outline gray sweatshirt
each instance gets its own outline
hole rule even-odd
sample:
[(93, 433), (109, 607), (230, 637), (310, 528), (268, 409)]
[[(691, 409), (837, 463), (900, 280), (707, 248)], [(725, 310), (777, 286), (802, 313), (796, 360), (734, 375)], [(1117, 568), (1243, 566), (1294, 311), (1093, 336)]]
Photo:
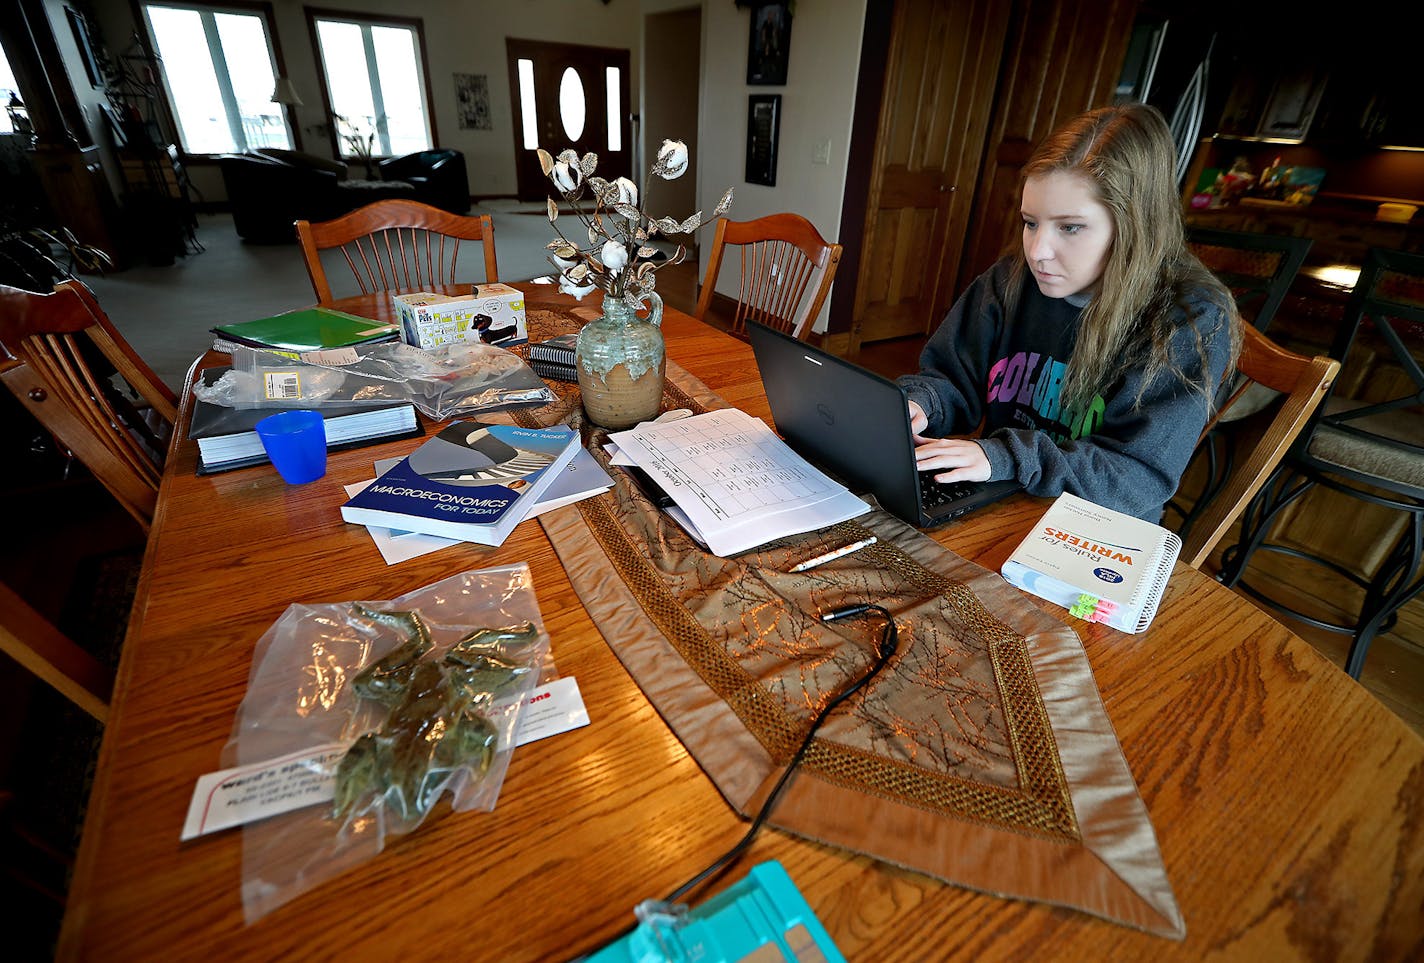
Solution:
[[(990, 463), (992, 480), (1017, 479), (1032, 496), (1055, 497), (1063, 491), (1156, 523), (1178, 484), (1209, 414), (1202, 393), (1190, 389), (1175, 372), (1162, 373), (1137, 400), (1144, 372), (1141, 363), (1130, 364), (1123, 374), (1081, 411), (1063, 411), (1059, 398), (1062, 379), (1076, 339), (1084, 298), (1046, 298), (1029, 278), (1019, 299), (1017, 318), (1005, 320), (1004, 295), (1012, 261), (1006, 257), (978, 278), (958, 300), (922, 350), (920, 373), (898, 379), (928, 418), (927, 436), (966, 435), (983, 425), (979, 443)], [(1180, 322), (1169, 349), (1173, 362), (1193, 384), (1221, 385), (1229, 354), (1228, 313), (1206, 290), (1178, 293), (1177, 306)], [(1203, 373), (1195, 332), (1206, 343), (1209, 371)]]

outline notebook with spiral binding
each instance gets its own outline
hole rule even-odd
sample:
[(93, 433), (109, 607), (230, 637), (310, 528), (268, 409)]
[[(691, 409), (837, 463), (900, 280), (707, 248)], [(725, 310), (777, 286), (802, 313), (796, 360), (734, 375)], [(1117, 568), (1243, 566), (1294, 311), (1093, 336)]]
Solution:
[(578, 332), (573, 332), (552, 337), (543, 341), (529, 344), (528, 355), (530, 361), (543, 361), (572, 366), (575, 362)]
[(1069, 609), (1070, 614), (1133, 634), (1145, 631), (1152, 622), (1183, 543), (1176, 534), (1160, 526), (1064, 493), (1059, 497), (1019, 545), (1000, 570), (1004, 578), (1017, 587)]

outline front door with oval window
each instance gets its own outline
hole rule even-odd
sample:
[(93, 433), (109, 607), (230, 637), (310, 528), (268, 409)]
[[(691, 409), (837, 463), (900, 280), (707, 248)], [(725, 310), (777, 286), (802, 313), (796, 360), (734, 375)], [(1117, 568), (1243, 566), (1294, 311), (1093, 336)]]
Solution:
[(629, 94), (630, 50), (507, 38), (518, 192), (520, 200), (542, 200), (552, 190), (533, 151), (541, 146), (555, 156), (570, 147), (581, 155), (590, 152), (599, 155), (598, 175), (607, 179), (632, 175)]

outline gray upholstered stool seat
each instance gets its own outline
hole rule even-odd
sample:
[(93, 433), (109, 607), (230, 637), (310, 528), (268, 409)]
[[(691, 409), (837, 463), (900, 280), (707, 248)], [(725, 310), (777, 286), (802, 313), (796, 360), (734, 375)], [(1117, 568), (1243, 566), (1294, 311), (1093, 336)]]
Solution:
[[(1382, 481), (1424, 490), (1424, 417), (1413, 411), (1401, 410), (1366, 416), (1344, 425), (1357, 425), (1369, 434), (1347, 430), (1338, 424), (1322, 423), (1312, 438), (1308, 451), (1312, 457), (1335, 466), (1374, 477)], [(1364, 407), (1361, 402), (1332, 398), (1324, 407), (1326, 416), (1335, 415)], [(1408, 447), (1388, 444), (1380, 439), (1399, 441)]]

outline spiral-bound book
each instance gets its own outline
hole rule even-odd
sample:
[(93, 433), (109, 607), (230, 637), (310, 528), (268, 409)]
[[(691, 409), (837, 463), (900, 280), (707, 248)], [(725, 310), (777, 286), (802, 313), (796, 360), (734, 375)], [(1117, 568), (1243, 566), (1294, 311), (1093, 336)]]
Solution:
[(578, 332), (573, 332), (552, 337), (543, 341), (529, 344), (528, 354), (530, 361), (543, 361), (572, 366), (575, 362)]
[(1130, 633), (1144, 632), (1152, 622), (1183, 543), (1175, 532), (1064, 492), (1005, 562), (1000, 574), (1011, 584), (1056, 604), (1066, 606), (1073, 615)]

